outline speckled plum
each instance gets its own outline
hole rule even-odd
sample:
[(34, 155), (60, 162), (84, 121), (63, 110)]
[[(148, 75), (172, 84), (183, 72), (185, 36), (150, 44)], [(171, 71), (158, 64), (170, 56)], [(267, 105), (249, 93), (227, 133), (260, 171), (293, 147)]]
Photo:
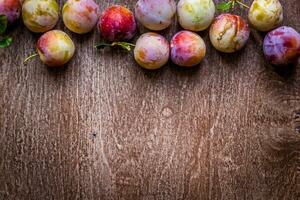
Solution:
[(209, 27), (213, 20), (215, 12), (215, 5), (213, 1), (211, 0), (180, 0), (177, 6), (177, 10), (178, 20), (181, 26), (185, 29), (193, 31), (201, 31), (206, 29)]
[(252, 26), (256, 29), (260, 31), (269, 31), (275, 28), (280, 25), (283, 20), (283, 9), (279, 0), (254, 0), (250, 8), (248, 16), (249, 21)]
[(66, 27), (73, 32), (80, 34), (82, 34), (90, 32), (94, 27), (97, 24), (99, 16), (98, 15), (98, 6), (95, 2), (94, 0), (68, 0), (64, 5), (63, 7), (62, 14), (63, 21)]
[(198, 34), (188, 31), (181, 31), (174, 36), (171, 41), (171, 60), (177, 65), (185, 67), (191, 67), (197, 65), (202, 61), (205, 56), (206, 52), (206, 46), (203, 40)]
[(75, 48), (74, 44), (70, 37), (64, 32), (59, 30), (53, 30), (45, 33), (40, 37), (37, 43), (37, 51), (39, 55), (41, 60), (47, 65), (51, 67), (61, 66), (65, 64), (72, 58), (74, 54)]
[(265, 36), (263, 48), (266, 59), (272, 64), (275, 65), (285, 65), (297, 63), (300, 56), (300, 34), (294, 29), (290, 27), (284, 26), (282, 26), (270, 32)]
[(0, 0), (0, 15), (4, 15), (6, 16), (9, 23), (13, 23), (18, 19), (19, 19), (21, 11), (21, 4), (20, 0)]
[(241, 17), (236, 15), (228, 14), (222, 14), (215, 18), (210, 28), (210, 32), (209, 34), (212, 45), (218, 50), (222, 52), (229, 53), (235, 52), (239, 50), (243, 47), (244, 47), (249, 38), (250, 33), (248, 25), (245, 20)]
[(35, 32), (39, 32), (39, 33), (48, 31), (54, 28), (59, 18), (59, 6), (56, 0), (25, 0), (22, 7), (22, 15), (23, 21), (25, 25), (30, 31)]
[(100, 18), (99, 29), (101, 34), (103, 38), (109, 41), (124, 41), (132, 39), (136, 33), (136, 22), (133, 14), (130, 10), (123, 6), (117, 5), (113, 5), (105, 10), (102, 14)]
[(147, 28), (151, 30), (157, 31), (162, 30), (170, 26), (171, 23), (176, 11), (176, 4), (174, 0), (139, 0), (136, 5), (135, 8), (135, 14), (139, 22)]
[(168, 61), (170, 52), (170, 48), (169, 43), (164, 37), (156, 33), (149, 32), (142, 35), (140, 37), (137, 41), (136, 44), (134, 51), (134, 57), (137, 63), (142, 67), (146, 69), (152, 70), (160, 68), (165, 65)]

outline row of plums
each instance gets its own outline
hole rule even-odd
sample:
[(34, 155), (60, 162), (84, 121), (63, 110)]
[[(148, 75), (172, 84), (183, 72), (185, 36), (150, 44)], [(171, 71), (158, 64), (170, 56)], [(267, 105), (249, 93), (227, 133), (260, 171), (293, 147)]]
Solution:
[[(230, 53), (238, 51), (245, 46), (250, 34), (248, 23), (242, 17), (227, 13), (215, 17), (215, 3), (211, 0), (180, 0), (177, 5), (174, 0), (139, 0), (135, 7), (135, 15), (124, 6), (114, 5), (108, 8), (99, 16), (99, 6), (92, 0), (68, 0), (64, 5), (62, 11), (63, 22), (70, 31), (80, 34), (88, 33), (97, 25), (102, 38), (113, 43), (133, 39), (137, 31), (137, 24), (135, 18), (149, 30), (158, 31), (165, 29), (170, 26), (176, 12), (179, 23), (185, 30), (175, 34), (170, 43), (162, 36), (154, 32), (146, 33), (140, 36), (136, 43), (134, 51), (134, 57), (138, 64), (147, 69), (157, 69), (166, 64), (170, 57), (176, 65), (188, 67), (198, 65), (206, 55), (206, 45), (202, 38), (195, 32), (202, 31), (210, 27), (209, 35), (212, 45), (221, 52)], [(49, 66), (61, 66), (68, 62), (74, 54), (75, 47), (70, 37), (64, 32), (57, 30), (49, 31), (54, 28), (59, 18), (59, 6), (56, 0), (25, 0), (22, 5), (19, 0), (0, 0), (0, 15), (6, 15), (11, 24), (19, 17), (21, 10), (24, 24), (30, 31), (40, 33), (46, 32), (39, 39), (37, 43), (37, 52), (43, 62)], [(284, 26), (277, 28), (283, 20), (283, 10), (279, 0), (254, 0), (249, 10), (248, 20), (252, 27), (260, 31), (269, 32), (265, 37), (263, 50), (267, 60), (274, 65), (286, 65), (297, 62), (300, 55), (300, 34), (292, 28)]]

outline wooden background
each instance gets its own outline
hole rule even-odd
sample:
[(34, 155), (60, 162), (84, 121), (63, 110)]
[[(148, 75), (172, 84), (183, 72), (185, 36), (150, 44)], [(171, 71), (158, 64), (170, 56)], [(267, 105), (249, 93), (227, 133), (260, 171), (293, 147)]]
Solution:
[[(147, 200), (166, 199), (300, 199), (300, 65), (284, 72), (276, 71), (264, 61), (261, 48), (263, 34), (253, 31), (247, 47), (238, 53), (229, 55), (218, 53), (210, 44), (207, 30), (199, 34), (205, 39), (208, 50), (205, 60), (198, 66), (192, 69), (182, 69), (170, 63), (162, 69), (154, 72), (144, 71), (135, 64), (132, 55), (118, 49), (101, 51), (95, 50), (92, 46), (101, 40), (97, 30), (90, 34), (81, 36), (69, 32), (60, 21), (56, 28), (66, 31), (73, 39), (78, 49), (73, 60), (63, 69), (52, 69), (45, 67), (37, 58), (25, 67), (22, 63), (24, 58), (33, 52), (39, 35), (30, 33), (22, 24), (10, 31), (15, 40), (13, 46), (0, 52), (0, 199), (31, 199), (35, 200), (58, 199), (143, 199)], [(300, 0), (282, 0), (285, 12), (284, 24), (291, 26), (300, 32)], [(101, 10), (115, 3), (124, 4), (133, 9), (135, 1), (98, 0)], [(171, 28), (161, 33), (169, 39), (180, 28), (175, 21)], [(237, 12), (246, 17), (246, 10)], [(146, 31), (140, 27), (141, 33)]]

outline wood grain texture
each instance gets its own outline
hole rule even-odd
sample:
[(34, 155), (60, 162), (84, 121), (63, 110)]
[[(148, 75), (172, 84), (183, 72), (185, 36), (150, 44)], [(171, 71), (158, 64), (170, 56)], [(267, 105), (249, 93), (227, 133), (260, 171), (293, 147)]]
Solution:
[[(60, 21), (56, 28), (66, 31), (72, 37), (78, 49), (73, 60), (64, 69), (48, 69), (37, 59), (25, 66), (21, 63), (25, 57), (33, 52), (38, 35), (30, 33), (22, 24), (11, 31), (15, 39), (13, 46), (5, 50), (0, 51), (0, 200), (30, 199), (34, 200), (61, 199), (142, 199), (146, 200), (165, 199), (300, 199), (300, 69), (299, 65), (287, 73), (278, 73), (264, 61), (261, 48), (263, 34), (253, 31), (247, 47), (238, 53), (230, 55), (219, 54), (210, 44), (207, 30), (200, 33), (207, 45), (208, 51), (207, 56), (200, 66), (188, 70), (179, 68), (170, 63), (162, 69), (154, 72), (144, 71), (136, 65), (131, 55), (119, 50), (112, 50), (97, 51), (91, 47), (101, 40), (97, 30), (90, 34), (82, 36), (70, 33)], [(292, 26), (300, 32), (300, 0), (287, 0), (282, 2), (285, 12), (284, 24)], [(136, 1), (126, 1), (98, 0), (101, 10), (114, 3), (125, 4), (132, 9)], [(171, 28), (161, 33), (169, 39), (180, 28), (175, 21)], [(241, 15), (246, 16), (246, 11), (239, 11)], [(139, 32), (146, 32), (142, 27)]]

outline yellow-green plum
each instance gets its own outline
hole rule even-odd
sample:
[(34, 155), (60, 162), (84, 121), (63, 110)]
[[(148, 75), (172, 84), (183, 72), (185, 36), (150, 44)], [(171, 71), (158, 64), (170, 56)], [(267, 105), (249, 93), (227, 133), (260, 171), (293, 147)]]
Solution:
[(21, 11), (21, 4), (20, 0), (0, 0), (0, 15), (2, 15), (6, 16), (9, 23), (13, 23), (14, 22), (18, 19), (19, 19)]
[(280, 25), (283, 20), (283, 9), (279, 0), (254, 0), (250, 8), (248, 16), (249, 21), (252, 26), (256, 29), (260, 31), (269, 31), (275, 28)]
[(25, 25), (30, 31), (40, 33), (48, 31), (54, 28), (59, 18), (59, 8), (58, 3), (54, 0), (25, 0), (22, 7), (22, 17)]
[(37, 51), (39, 56), (43, 63), (44, 63), (48, 66), (52, 67), (61, 66), (65, 64), (72, 58), (74, 54), (75, 48), (74, 44), (70, 37), (64, 32), (59, 30), (53, 30), (45, 33), (38, 39), (37, 46)]
[(290, 27), (284, 26), (282, 26), (268, 33), (265, 37), (263, 46), (264, 54), (267, 60), (272, 64), (278, 66), (282, 66), (292, 64), (297, 64), (300, 56), (300, 34), (294, 29)]
[(213, 1), (211, 0), (180, 0), (177, 6), (177, 11), (178, 19), (179, 23), (184, 29), (194, 31), (201, 31), (207, 29), (210, 25), (213, 20), (215, 12), (215, 5)]
[(170, 48), (169, 43), (164, 37), (156, 33), (151, 32), (141, 35), (140, 38), (137, 40), (136, 45), (134, 51), (134, 57), (137, 63), (142, 67), (146, 69), (152, 70), (160, 68), (165, 65), (168, 61), (170, 52)]
[(174, 0), (139, 0), (136, 5), (135, 8), (135, 14), (139, 22), (147, 28), (151, 30), (157, 31), (165, 29), (170, 26), (171, 23), (176, 11), (176, 4)]
[(209, 34), (212, 45), (218, 50), (225, 53), (232, 53), (237, 51), (244, 47), (249, 38), (250, 33), (248, 25), (245, 20), (241, 17), (236, 15), (228, 14), (222, 14), (217, 17), (216, 17), (211, 26)]
[(190, 31), (182, 31), (178, 33), (172, 38), (170, 46), (171, 46), (171, 60), (177, 65), (185, 67), (191, 67), (197, 65), (202, 61), (205, 56), (206, 52), (206, 46), (202, 38), (198, 35), (197, 34)]
[(98, 21), (98, 5), (93, 1), (95, 0), (68, 0), (64, 5), (63, 7), (62, 14), (63, 21), (66, 27), (73, 32), (80, 34), (82, 34), (90, 32), (94, 27)]

